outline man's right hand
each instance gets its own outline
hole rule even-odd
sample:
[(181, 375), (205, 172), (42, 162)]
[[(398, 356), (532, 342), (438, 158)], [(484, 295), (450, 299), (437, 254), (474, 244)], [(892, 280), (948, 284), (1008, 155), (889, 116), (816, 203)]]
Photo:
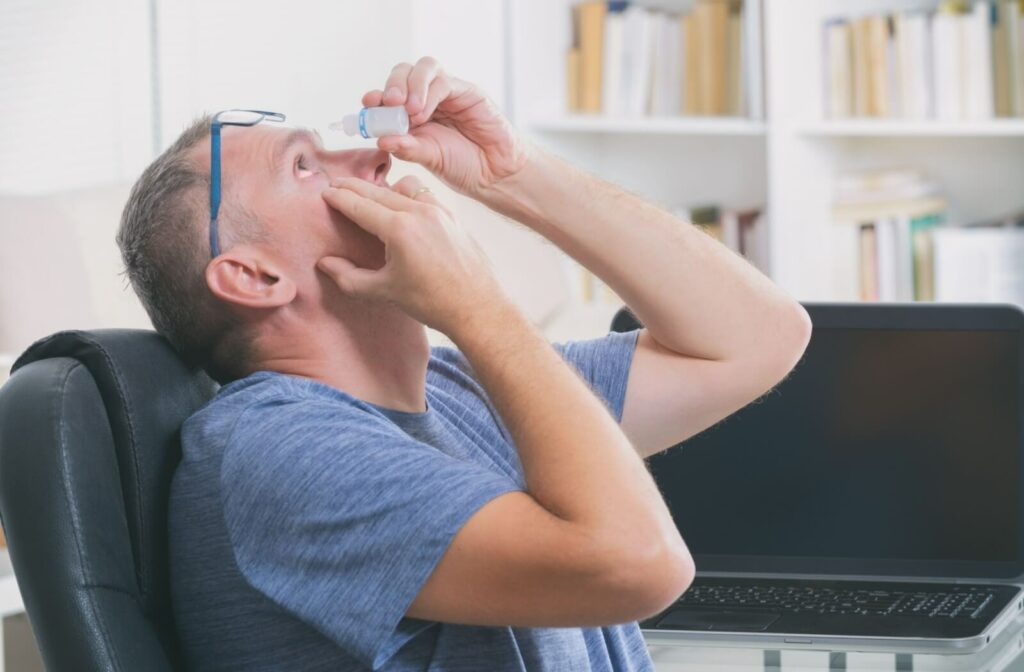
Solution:
[(451, 213), (440, 204), (429, 191), (419, 191), (423, 184), (410, 175), (389, 188), (381, 187), (357, 178), (336, 178), (322, 195), (326, 202), (357, 225), (381, 240), (385, 246), (385, 265), (377, 270), (360, 268), (344, 257), (329, 256), (319, 259), (317, 267), (334, 281), (341, 291), (350, 296), (392, 302), (413, 318), (450, 336), (476, 312), (493, 303), (507, 301), (495, 278), (489, 261), (480, 247), (455, 221)]

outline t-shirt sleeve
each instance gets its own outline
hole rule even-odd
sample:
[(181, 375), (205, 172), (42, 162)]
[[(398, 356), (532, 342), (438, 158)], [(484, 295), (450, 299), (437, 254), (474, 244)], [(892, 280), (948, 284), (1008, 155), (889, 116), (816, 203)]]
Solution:
[(576, 368), (595, 393), (606, 402), (617, 423), (621, 421), (628, 379), (639, 332), (639, 329), (627, 332), (613, 332), (599, 338), (585, 340), (554, 343), (553, 347), (560, 352), (565, 360)]
[(412, 438), (372, 415), (313, 401), (292, 402), (264, 402), (247, 410), (232, 434), (221, 469), (222, 502), (225, 522), (240, 572), (254, 588), (331, 639), (362, 664), (376, 670), (427, 623), (403, 616), (462, 525), (485, 503), (502, 494), (519, 489), (513, 481), (495, 471), (453, 458)]

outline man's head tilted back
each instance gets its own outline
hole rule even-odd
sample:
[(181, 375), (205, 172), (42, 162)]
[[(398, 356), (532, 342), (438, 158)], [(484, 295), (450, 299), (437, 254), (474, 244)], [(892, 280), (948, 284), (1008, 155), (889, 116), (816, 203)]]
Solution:
[(221, 383), (247, 375), (268, 337), (279, 336), (301, 320), (309, 322), (327, 313), (344, 314), (347, 300), (315, 271), (316, 260), (328, 254), (347, 257), (359, 266), (378, 269), (384, 262), (382, 243), (331, 209), (320, 196), (332, 177), (354, 176), (383, 184), (390, 165), (389, 154), (375, 149), (327, 152), (310, 131), (267, 124), (222, 128), (222, 204), (218, 218), (221, 255), (212, 261), (209, 240), (210, 119), (208, 115), (193, 122), (139, 177), (124, 208), (117, 238), (129, 280), (158, 332), (167, 338), (188, 363), (203, 367)]

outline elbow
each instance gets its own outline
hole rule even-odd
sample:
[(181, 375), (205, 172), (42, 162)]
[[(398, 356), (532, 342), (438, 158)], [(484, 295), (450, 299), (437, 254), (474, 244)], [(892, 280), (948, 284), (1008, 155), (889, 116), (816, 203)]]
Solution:
[(809, 314), (801, 304), (795, 301), (789, 301), (776, 322), (774, 346), (766, 349), (764, 371), (767, 382), (762, 392), (775, 386), (789, 374), (801, 359), (809, 343), (813, 327)]
[(810, 316), (804, 307), (796, 301), (792, 301), (790, 306), (782, 319), (783, 324), (781, 340), (786, 374), (790, 371), (802, 357), (809, 343), (813, 328)]
[(621, 556), (609, 570), (606, 576), (607, 594), (613, 604), (614, 622), (628, 622), (642, 620), (660, 613), (677, 601), (693, 582), (696, 570), (693, 559), (682, 539), (675, 533), (674, 538), (654, 541), (639, 549), (635, 545)]

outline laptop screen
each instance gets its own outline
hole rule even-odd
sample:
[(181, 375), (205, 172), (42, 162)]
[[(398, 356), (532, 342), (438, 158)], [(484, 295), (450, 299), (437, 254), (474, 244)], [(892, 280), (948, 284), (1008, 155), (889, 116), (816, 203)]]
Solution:
[(976, 568), (972, 575), (993, 574), (990, 564), (1020, 563), (1020, 455), (1021, 371), (1019, 330), (922, 330), (816, 328), (804, 357), (787, 379), (760, 400), (677, 447), (649, 459), (651, 470), (700, 569), (957, 575), (951, 568)]

